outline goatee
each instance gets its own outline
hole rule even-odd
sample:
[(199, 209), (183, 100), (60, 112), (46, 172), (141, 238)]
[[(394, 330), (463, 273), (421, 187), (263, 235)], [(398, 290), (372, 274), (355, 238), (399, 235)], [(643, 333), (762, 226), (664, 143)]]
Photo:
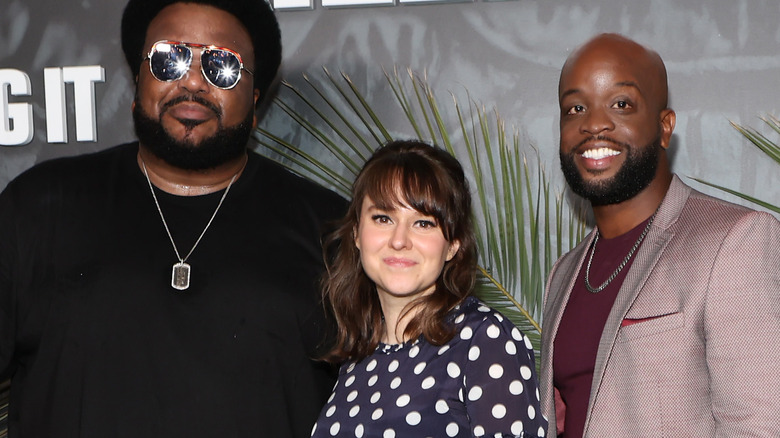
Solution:
[(598, 181), (585, 181), (575, 163), (576, 147), (572, 152), (566, 153), (560, 152), (561, 169), (572, 191), (590, 201), (593, 206), (611, 205), (620, 203), (632, 198), (648, 187), (655, 177), (661, 149), (660, 136), (646, 146), (639, 148), (604, 137), (600, 136), (596, 139), (603, 141), (608, 141), (621, 146), (627, 155), (623, 165), (613, 177)]
[[(211, 169), (236, 159), (246, 153), (247, 144), (253, 128), (254, 111), (251, 109), (244, 120), (235, 126), (223, 127), (218, 110), (208, 103), (199, 98), (192, 98), (184, 97), (166, 103), (161, 114), (165, 112), (166, 108), (184, 100), (194, 100), (210, 108), (218, 114), (219, 126), (214, 135), (207, 137), (196, 143), (188, 139), (179, 140), (171, 136), (164, 128), (161, 121), (162, 115), (156, 120), (146, 113), (137, 103), (134, 107), (133, 114), (135, 129), (138, 140), (156, 156), (175, 167), (188, 170), (202, 170)], [(181, 121), (189, 132), (200, 123), (196, 121)]]

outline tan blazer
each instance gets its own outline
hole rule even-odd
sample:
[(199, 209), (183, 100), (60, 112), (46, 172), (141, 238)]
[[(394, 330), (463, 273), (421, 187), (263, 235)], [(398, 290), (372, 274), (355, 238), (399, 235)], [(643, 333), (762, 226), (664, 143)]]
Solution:
[[(585, 428), (585, 437), (780, 437), (780, 224), (774, 217), (701, 194), (685, 185), (675, 176), (670, 188), (616, 298), (599, 343)], [(596, 231), (554, 264), (545, 292), (540, 381), (543, 413), (549, 418), (549, 436), (554, 437), (556, 424), (552, 378), (553, 341), (576, 276)], [(621, 326), (624, 320), (638, 323)]]

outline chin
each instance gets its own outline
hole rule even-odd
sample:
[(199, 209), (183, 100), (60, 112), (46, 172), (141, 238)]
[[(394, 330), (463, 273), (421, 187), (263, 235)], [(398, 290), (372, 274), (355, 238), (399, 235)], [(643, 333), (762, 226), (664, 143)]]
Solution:
[(133, 112), (136, 133), (139, 140), (144, 145), (155, 155), (174, 167), (187, 170), (204, 170), (213, 168), (239, 158), (246, 153), (247, 144), (252, 130), (253, 112), (248, 113), (244, 122), (232, 127), (222, 127), (217, 120), (208, 120), (204, 123), (192, 123), (188, 126), (188, 121), (176, 120), (172, 130), (169, 116), (159, 120), (155, 120), (144, 113), (137, 105)]
[(430, 285), (422, 288), (415, 286), (400, 287), (394, 288), (391, 292), (388, 288), (388, 294), (389, 294), (395, 297), (399, 297), (415, 298), (431, 294), (433, 291), (434, 285)]

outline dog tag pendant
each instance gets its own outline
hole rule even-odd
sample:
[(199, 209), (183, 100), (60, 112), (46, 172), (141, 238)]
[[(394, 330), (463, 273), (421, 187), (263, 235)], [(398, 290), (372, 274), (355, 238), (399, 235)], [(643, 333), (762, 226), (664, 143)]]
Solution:
[(182, 261), (177, 263), (173, 265), (172, 274), (171, 286), (178, 290), (184, 290), (188, 288), (190, 284), (190, 265)]

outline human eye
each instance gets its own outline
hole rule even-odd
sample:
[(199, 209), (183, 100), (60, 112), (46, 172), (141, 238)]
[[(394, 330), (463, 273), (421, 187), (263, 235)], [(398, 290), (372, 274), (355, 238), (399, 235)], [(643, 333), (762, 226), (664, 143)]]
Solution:
[(568, 115), (573, 115), (578, 114), (584, 111), (585, 107), (582, 105), (577, 104), (570, 107), (569, 108), (566, 113)]
[(420, 228), (425, 229), (432, 229), (437, 227), (437, 224), (434, 218), (427, 218), (425, 219), (420, 219), (416, 221), (416, 225)]
[(387, 224), (392, 222), (390, 217), (388, 215), (384, 214), (375, 214), (371, 216), (372, 221), (379, 224)]
[(628, 110), (633, 108), (633, 104), (628, 100), (624, 99), (618, 99), (612, 104), (612, 108), (620, 110)]

